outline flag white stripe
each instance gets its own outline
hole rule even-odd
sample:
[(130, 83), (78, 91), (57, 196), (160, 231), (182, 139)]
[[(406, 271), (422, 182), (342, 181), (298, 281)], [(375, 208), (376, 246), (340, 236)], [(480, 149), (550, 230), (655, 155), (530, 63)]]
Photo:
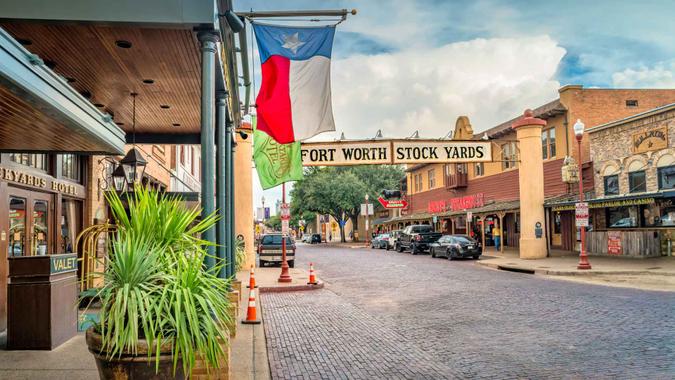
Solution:
[(295, 141), (302, 141), (323, 132), (334, 131), (335, 127), (332, 110), (330, 74), (330, 59), (323, 56), (314, 56), (310, 59), (300, 61), (292, 60), (290, 64), (289, 83), (292, 114), (292, 119)]

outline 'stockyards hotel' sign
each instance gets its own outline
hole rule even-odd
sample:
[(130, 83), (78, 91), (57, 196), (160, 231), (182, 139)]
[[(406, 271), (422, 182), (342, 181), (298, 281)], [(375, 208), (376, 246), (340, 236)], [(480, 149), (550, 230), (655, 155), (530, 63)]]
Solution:
[(486, 162), (492, 161), (491, 143), (487, 141), (459, 141), (419, 140), (377, 140), (343, 141), (316, 143), (302, 143), (301, 148), (303, 166), (336, 166), (378, 164), (408, 164), (441, 163)]

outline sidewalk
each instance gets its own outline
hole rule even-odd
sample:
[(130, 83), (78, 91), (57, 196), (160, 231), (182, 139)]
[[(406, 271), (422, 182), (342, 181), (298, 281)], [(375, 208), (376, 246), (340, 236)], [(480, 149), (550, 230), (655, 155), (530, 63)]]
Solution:
[(289, 283), (281, 283), (277, 282), (281, 269), (278, 267), (266, 267), (262, 268), (255, 268), (255, 277), (258, 290), (256, 297), (257, 312), (262, 324), (242, 324), (241, 320), (245, 318), (247, 312), (249, 291), (247, 287), (250, 275), (249, 270), (243, 270), (237, 273), (237, 279), (242, 281), (242, 291), (239, 312), (237, 319), (237, 330), (236, 337), (231, 340), (231, 379), (266, 380), (271, 379), (271, 375), (264, 329), (265, 317), (261, 301), (260, 292), (271, 292), (296, 291), (319, 289), (323, 287), (323, 281), (316, 285), (307, 285), (309, 274), (307, 270), (299, 268), (288, 268), (293, 281)]
[(502, 255), (488, 250), (476, 264), (496, 269), (549, 276), (572, 281), (649, 290), (675, 291), (675, 258), (669, 257), (642, 259), (637, 259), (613, 257), (588, 257), (592, 266), (592, 270), (577, 270), (577, 264), (579, 260), (577, 256), (550, 257), (537, 260), (528, 260), (520, 259), (516, 253), (506, 253)]

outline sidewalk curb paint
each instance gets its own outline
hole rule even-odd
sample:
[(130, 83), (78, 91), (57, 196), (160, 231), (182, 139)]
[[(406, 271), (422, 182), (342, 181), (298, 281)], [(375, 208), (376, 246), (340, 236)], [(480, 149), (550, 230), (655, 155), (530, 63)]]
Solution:
[(320, 281), (315, 285), (310, 284), (302, 285), (281, 286), (275, 287), (260, 287), (259, 290), (260, 293), (275, 293), (284, 292), (301, 291), (305, 291), (316, 290), (324, 288), (324, 282)]

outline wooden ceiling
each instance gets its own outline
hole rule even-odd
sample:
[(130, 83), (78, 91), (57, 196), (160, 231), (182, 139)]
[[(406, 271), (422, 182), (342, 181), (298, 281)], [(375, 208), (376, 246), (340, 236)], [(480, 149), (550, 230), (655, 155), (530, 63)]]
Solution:
[(3, 150), (25, 151), (98, 152), (105, 151), (106, 147), (102, 146), (99, 141), (92, 141), (91, 136), (87, 134), (78, 134), (54, 118), (54, 115), (47, 115), (28, 102), (24, 98), (13, 93), (5, 87), (0, 86), (0, 140)]
[[(97, 25), (43, 24), (24, 22), (5, 22), (0, 25), (31, 52), (40, 56), (57, 73), (68, 79), (71, 85), (82, 94), (90, 94), (89, 100), (101, 110), (113, 115), (113, 120), (127, 133), (132, 133), (132, 103), (131, 92), (138, 93), (136, 108), (136, 133), (196, 134), (200, 129), (200, 56), (199, 43), (193, 31), (184, 29), (155, 29), (121, 26), (110, 27)], [(116, 41), (129, 41), (132, 47), (124, 48), (117, 46)], [(154, 83), (143, 83), (151, 79)]]

